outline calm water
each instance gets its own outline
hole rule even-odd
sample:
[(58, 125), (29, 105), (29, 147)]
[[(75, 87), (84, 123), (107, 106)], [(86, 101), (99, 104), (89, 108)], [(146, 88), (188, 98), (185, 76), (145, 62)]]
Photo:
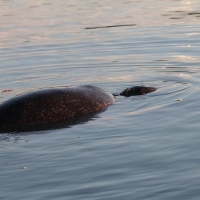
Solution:
[(104, 112), (99, 114), (87, 122), (69, 128), (16, 134), (0, 134), (0, 200), (20, 199), (47, 200), (53, 199), (86, 200), (119, 200), (123, 199), (160, 200), (197, 200), (200, 196), (200, 113), (199, 105), (200, 87), (200, 0), (170, 0), (166, 1), (156, 0), (109, 0), (103, 1), (91, 0), (85, 1), (77, 0), (37, 1), (13, 0), (0, 0), (0, 91), (12, 88), (12, 92), (0, 92), (1, 102), (23, 92), (46, 87), (83, 84), (92, 84), (101, 86), (113, 93), (119, 92), (125, 88), (130, 86), (143, 84), (160, 88), (155, 92), (142, 96), (127, 98), (121, 97)]

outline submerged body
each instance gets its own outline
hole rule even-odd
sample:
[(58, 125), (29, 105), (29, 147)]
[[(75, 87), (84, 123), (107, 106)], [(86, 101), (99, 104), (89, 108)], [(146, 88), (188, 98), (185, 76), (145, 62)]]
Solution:
[[(17, 130), (19, 126), (38, 126), (36, 125), (58, 122), (60, 121), (73, 119), (91, 113), (95, 113), (101, 111), (114, 102), (115, 100), (114, 96), (106, 90), (98, 86), (86, 85), (87, 86), (66, 87), (45, 89), (26, 93), (13, 98), (1, 104), (0, 105), (0, 133), (3, 129), (7, 130), (7, 127), (12, 127), (12, 130)], [(119, 94), (125, 96), (139, 95), (148, 93), (157, 90), (154, 88), (142, 86), (137, 86), (135, 87), (126, 89), (126, 90)]]

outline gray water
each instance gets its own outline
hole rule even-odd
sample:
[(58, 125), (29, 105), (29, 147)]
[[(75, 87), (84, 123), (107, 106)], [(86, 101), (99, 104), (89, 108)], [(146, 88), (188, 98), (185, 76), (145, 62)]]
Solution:
[(13, 0), (0, 0), (0, 91), (11, 89), (11, 92), (0, 92), (1, 102), (24, 92), (41, 88), (85, 84), (94, 84), (105, 88), (112, 93), (117, 93), (130, 86), (139, 85), (158, 87), (158, 91), (142, 96), (137, 96), (128, 98), (118, 97), (115, 103), (105, 111), (87, 121), (68, 128), (45, 131), (29, 132), (14, 134), (0, 134), (0, 200), (18, 199), (49, 200), (53, 199), (110, 200), (132, 199), (165, 200), (197, 200), (200, 196), (200, 113), (199, 106), (200, 86), (200, 0), (170, 0), (166, 1), (156, 0), (114, 0), (101, 1), (93, 0), (84, 1), (78, 0), (37, 1)]

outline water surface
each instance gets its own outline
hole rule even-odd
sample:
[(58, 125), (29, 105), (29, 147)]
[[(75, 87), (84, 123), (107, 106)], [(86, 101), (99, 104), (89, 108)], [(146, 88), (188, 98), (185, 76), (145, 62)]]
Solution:
[(157, 91), (146, 95), (127, 98), (118, 97), (115, 103), (105, 111), (87, 121), (68, 128), (53, 130), (0, 135), (0, 175), (1, 183), (0, 196), (1, 200), (14, 199), (32, 199), (36, 200), (53, 199), (81, 199), (92, 200), (130, 199), (166, 200), (171, 199), (192, 200), (199, 199), (200, 171), (200, 136), (199, 127), (200, 113), (199, 109), (200, 90), (199, 86), (200, 74), (200, 60), (199, 56), (200, 38), (200, 4), (198, 0), (162, 1), (157, 0), (131, 1), (118, 0), (100, 1), (93, 0), (87, 1), (51, 1), (0, 0), (0, 92), (9, 88), (13, 91), (0, 93), (0, 101), (2, 102), (18, 94), (39, 88), (85, 84), (92, 84), (101, 86), (113, 93), (121, 92), (124, 88), (136, 85), (144, 85), (158, 87)]

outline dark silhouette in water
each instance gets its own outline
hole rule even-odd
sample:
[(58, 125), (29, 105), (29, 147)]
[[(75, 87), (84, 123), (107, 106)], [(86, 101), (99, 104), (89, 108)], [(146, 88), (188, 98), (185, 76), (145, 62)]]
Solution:
[(102, 110), (97, 112), (84, 114), (84, 115), (77, 116), (73, 118), (69, 118), (64, 120), (58, 121), (49, 122), (45, 123), (37, 124), (22, 124), (11, 126), (4, 126), (0, 127), (0, 133), (17, 133), (21, 135), (28, 134), (31, 132), (40, 131), (54, 130), (58, 129), (67, 128), (71, 128), (71, 127), (79, 124), (83, 124), (96, 119), (99, 118), (98, 115), (100, 113), (106, 110), (106, 108)]
[[(82, 86), (59, 88), (53, 88), (30, 92), (20, 95), (9, 100), (5, 102), (0, 105), (0, 132), (21, 131), (38, 130), (42, 130), (65, 127), (86, 121), (89, 121), (94, 114), (103, 110), (115, 101), (115, 97), (105, 89), (96, 86), (86, 85), (87, 86)], [(119, 94), (127, 97), (135, 95), (140, 95), (155, 91), (157, 88), (141, 86), (135, 86), (137, 87), (128, 88)]]
[(135, 87), (128, 88), (121, 92), (120, 95), (123, 96), (124, 96), (128, 97), (136, 95), (141, 95), (152, 92), (156, 90), (156, 88), (152, 87), (139, 86), (135, 86)]

